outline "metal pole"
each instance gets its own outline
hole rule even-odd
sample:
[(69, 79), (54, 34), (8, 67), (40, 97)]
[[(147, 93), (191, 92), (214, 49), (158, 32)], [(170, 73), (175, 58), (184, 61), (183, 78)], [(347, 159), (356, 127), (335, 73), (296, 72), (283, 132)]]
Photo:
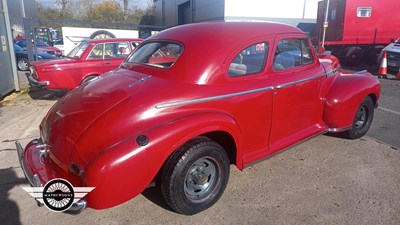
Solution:
[(328, 26), (328, 20), (329, 4), (330, 0), (327, 0), (326, 12), (325, 13), (325, 18), (323, 26), (323, 32), (322, 47), (324, 47), (325, 41), (326, 30)]
[(304, 21), (305, 17), (305, 10), (307, 2), (307, 0), (304, 0), (303, 11), (302, 21)]

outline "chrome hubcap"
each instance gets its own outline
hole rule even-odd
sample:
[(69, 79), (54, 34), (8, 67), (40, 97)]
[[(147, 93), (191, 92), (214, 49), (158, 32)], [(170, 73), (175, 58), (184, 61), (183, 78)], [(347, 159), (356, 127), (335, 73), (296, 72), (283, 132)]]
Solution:
[(356, 129), (360, 130), (361, 129), (364, 127), (368, 118), (367, 106), (363, 106), (361, 107), (360, 107), (357, 113), (356, 119), (355, 123)]
[(213, 161), (205, 158), (201, 158), (194, 162), (188, 171), (185, 178), (185, 185), (184, 189), (187, 196), (194, 200), (202, 198), (208, 194), (209, 190), (213, 187), (217, 177), (217, 171), (216, 166)]
[(18, 67), (22, 70), (27, 70), (28, 68), (28, 63), (25, 61), (19, 61), (18, 63)]

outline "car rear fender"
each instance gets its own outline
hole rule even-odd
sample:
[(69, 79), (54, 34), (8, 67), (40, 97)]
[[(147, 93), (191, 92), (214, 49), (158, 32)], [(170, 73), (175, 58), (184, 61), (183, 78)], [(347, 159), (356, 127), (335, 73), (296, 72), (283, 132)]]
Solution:
[(361, 73), (351, 74), (341, 74), (335, 79), (333, 84), (326, 97), (323, 117), (325, 122), (332, 131), (340, 132), (350, 128), (353, 122), (356, 111), (364, 98), (370, 95), (377, 108), (377, 103), (380, 96), (380, 85), (379, 81), (366, 71)]
[[(217, 131), (222, 131), (230, 134), (235, 142), (236, 146), (240, 145), (239, 135), (240, 130), (234, 119), (227, 114), (215, 112), (192, 115), (162, 124), (158, 125), (124, 140), (99, 153), (87, 166), (84, 176), (84, 180), (85, 186), (96, 187), (87, 197), (88, 206), (97, 209), (109, 208), (129, 200), (141, 193), (154, 179), (166, 160), (172, 153), (186, 142), (191, 139), (206, 133)], [(138, 137), (143, 135), (148, 137), (148, 144), (143, 146), (139, 145)]]

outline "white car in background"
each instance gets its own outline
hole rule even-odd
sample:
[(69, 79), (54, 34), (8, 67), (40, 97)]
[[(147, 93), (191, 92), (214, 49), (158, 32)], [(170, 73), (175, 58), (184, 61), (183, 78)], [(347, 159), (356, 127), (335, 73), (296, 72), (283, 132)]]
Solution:
[(379, 65), (381, 61), (384, 53), (385, 51), (387, 54), (387, 63), (388, 71), (393, 74), (397, 74), (398, 70), (399, 72), (400, 62), (400, 39), (399, 37), (396, 41), (388, 45), (384, 48), (382, 50), (378, 58), (378, 63)]

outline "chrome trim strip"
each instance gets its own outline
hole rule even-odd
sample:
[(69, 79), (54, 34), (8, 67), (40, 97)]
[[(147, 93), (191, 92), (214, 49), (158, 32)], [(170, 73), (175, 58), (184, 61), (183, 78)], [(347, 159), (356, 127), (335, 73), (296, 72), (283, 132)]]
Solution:
[(33, 176), (33, 177), (30, 176), (26, 168), (26, 166), (24, 162), (24, 148), (23, 150), (22, 146), (19, 141), (16, 141), (15, 143), (17, 151), (19, 162), (24, 173), (24, 174), (31, 186), (35, 186), (36, 188), (38, 177)]
[(281, 84), (274, 87), (276, 89), (280, 89), (290, 86), (300, 83), (306, 82), (309, 81), (325, 76), (327, 76), (327, 74), (321, 74), (311, 77), (295, 81), (284, 84)]
[(271, 90), (275, 89), (271, 86), (270, 86), (268, 87), (267, 87), (240, 92), (230, 94), (215, 96), (211, 97), (201, 98), (191, 100), (181, 101), (174, 102), (161, 104), (156, 106), (155, 108), (159, 109), (171, 107), (178, 106), (193, 104), (205, 102), (209, 101), (213, 101), (227, 98), (254, 93)]
[(369, 72), (366, 70), (363, 70), (355, 72), (355, 74), (361, 74)]
[(340, 128), (330, 128), (329, 127), (328, 132), (335, 133), (339, 133), (344, 132), (351, 129), (352, 127), (351, 125), (346, 127)]
[(328, 77), (332, 76), (337, 73), (337, 69), (335, 68), (333, 69), (332, 69), (326, 72), (326, 76)]
[(130, 88), (134, 86), (139, 83), (143, 82), (148, 79), (152, 77), (153, 76), (149, 75), (147, 76), (142, 78), (130, 84), (129, 87)]
[[(325, 76), (327, 76), (327, 73), (323, 74), (321, 74), (311, 77), (291, 82), (285, 84), (281, 84), (276, 86), (269, 86), (267, 87), (240, 92), (217, 96), (202, 98), (180, 101), (173, 102), (160, 104), (161, 105), (156, 105), (155, 108), (159, 109), (171, 107), (178, 106), (193, 104), (205, 102), (209, 101), (213, 101), (237, 96), (249, 94), (276, 89), (280, 89), (300, 83), (309, 81)], [(132, 84), (134, 84), (139, 82), (141, 81), (137, 81)]]

